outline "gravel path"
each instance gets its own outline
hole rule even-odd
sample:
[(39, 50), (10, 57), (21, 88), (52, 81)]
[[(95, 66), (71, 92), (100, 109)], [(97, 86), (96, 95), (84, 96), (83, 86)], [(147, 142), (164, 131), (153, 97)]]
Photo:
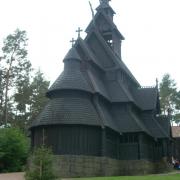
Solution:
[(10, 173), (6, 174), (0, 174), (0, 180), (25, 180), (24, 177), (24, 173)]

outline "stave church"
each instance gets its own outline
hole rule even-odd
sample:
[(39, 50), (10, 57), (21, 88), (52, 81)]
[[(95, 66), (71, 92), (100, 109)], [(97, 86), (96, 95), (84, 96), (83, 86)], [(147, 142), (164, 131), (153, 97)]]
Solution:
[(172, 151), (171, 146), (172, 142), (170, 120), (168, 116), (161, 116), (159, 93), (158, 90), (158, 83), (153, 87), (142, 87), (122, 60), (121, 53), (121, 45), (124, 38), (113, 21), (114, 11), (110, 5), (108, 0), (101, 0), (95, 15), (92, 10), (93, 17), (86, 29), (87, 36), (83, 39), (80, 36), (81, 29), (78, 30), (78, 39), (74, 42), (72, 47), (66, 55), (64, 59), (64, 70), (57, 79), (51, 86), (46, 94), (49, 99), (48, 103), (40, 114), (33, 122), (30, 128), (32, 147), (37, 147), (41, 145), (45, 145), (53, 149), (54, 156), (54, 169), (58, 176), (65, 177), (107, 176), (128, 175), (154, 173), (161, 172), (168, 169), (168, 160), (171, 156)]

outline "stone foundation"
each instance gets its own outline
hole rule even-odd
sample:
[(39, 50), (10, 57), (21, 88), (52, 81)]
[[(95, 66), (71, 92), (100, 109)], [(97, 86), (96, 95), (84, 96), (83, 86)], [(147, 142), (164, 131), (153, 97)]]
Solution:
[(106, 176), (110, 176), (131, 175), (139, 175), (157, 173), (161, 173), (165, 171), (167, 172), (169, 169), (169, 167), (166, 161), (166, 159), (162, 159), (162, 160), (156, 163), (151, 162), (146, 160), (126, 160), (128, 161), (121, 160), (117, 160), (105, 157), (82, 156), (66, 155), (60, 155), (54, 157), (54, 169), (57, 176), (62, 177), (85, 177)]

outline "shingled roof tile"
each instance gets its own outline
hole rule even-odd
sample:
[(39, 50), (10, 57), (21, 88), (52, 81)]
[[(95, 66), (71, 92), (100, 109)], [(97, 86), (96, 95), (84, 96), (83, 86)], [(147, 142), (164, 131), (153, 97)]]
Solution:
[(73, 97), (75, 98), (69, 97), (71, 98), (65, 97), (67, 98), (59, 98), (51, 99), (47, 106), (45, 108), (39, 116), (33, 123), (31, 127), (39, 126), (44, 125), (66, 124), (75, 124), (88, 125), (101, 126), (100, 120), (96, 110), (91, 101), (87, 98), (79, 98)]
[(64, 89), (68, 89), (81, 90), (89, 92), (93, 92), (92, 88), (91, 87), (88, 82), (83, 73), (85, 73), (80, 70), (80, 62), (77, 60), (80, 60), (80, 57), (75, 49), (76, 48), (72, 48), (66, 56), (65, 59), (65, 66), (64, 70), (61, 74), (48, 90), (47, 95), (50, 95), (52, 91), (55, 91)]
[(158, 91), (157, 93), (157, 89), (155, 86), (154, 88), (150, 87), (148, 88), (140, 88), (134, 89), (133, 94), (133, 96), (135, 100), (137, 105), (143, 110), (151, 110), (156, 109), (157, 101), (158, 97), (157, 95)]

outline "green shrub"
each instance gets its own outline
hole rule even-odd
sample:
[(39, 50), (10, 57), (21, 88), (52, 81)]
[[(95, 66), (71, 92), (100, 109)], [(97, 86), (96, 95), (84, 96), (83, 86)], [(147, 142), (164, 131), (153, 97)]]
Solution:
[(21, 171), (23, 166), (24, 165), (25, 165), (28, 154), (29, 148), (29, 143), (28, 139), (19, 129), (13, 128), (4, 128), (0, 129), (0, 172), (14, 172)]
[(30, 157), (29, 167), (27, 171), (26, 172), (26, 176), (25, 174), (26, 180), (52, 180), (56, 179), (54, 173), (53, 174), (53, 169), (52, 165), (53, 159), (52, 151), (50, 149), (43, 146), (42, 147), (35, 149), (33, 153)]

